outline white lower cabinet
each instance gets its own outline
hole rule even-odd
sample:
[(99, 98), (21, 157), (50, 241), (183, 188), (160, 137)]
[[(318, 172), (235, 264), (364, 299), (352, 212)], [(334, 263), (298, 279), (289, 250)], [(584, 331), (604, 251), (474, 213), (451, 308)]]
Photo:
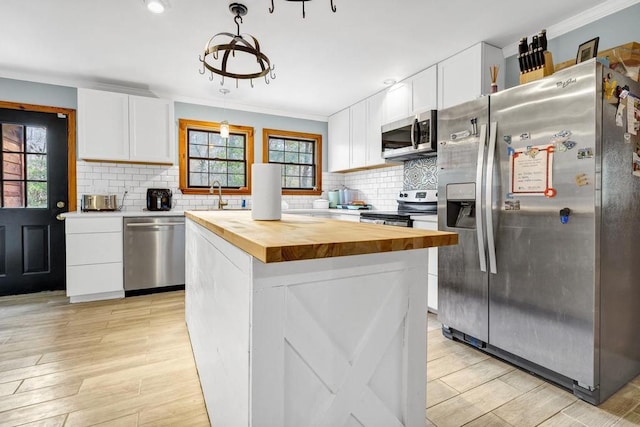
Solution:
[[(429, 248), (428, 253), (428, 289), (427, 304), (430, 311), (437, 312), (438, 304), (438, 248)], [(437, 221), (423, 221), (415, 220), (413, 223), (413, 227), (419, 229), (424, 229), (438, 231)]]
[(66, 218), (66, 273), (67, 277), (66, 290), (71, 302), (79, 302), (124, 297), (123, 276), (123, 250), (122, 218)]

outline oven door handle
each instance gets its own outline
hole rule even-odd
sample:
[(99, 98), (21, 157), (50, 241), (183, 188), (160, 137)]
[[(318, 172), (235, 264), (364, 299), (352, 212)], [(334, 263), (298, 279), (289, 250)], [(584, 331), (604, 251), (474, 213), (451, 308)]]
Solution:
[(376, 219), (366, 218), (360, 217), (360, 222), (363, 223), (382, 224), (382, 225), (385, 224), (385, 220), (381, 219)]

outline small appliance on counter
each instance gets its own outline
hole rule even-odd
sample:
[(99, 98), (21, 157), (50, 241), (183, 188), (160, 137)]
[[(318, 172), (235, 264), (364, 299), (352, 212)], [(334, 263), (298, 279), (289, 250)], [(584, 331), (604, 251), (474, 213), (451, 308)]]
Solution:
[(84, 194), (81, 199), (81, 209), (83, 212), (94, 211), (113, 211), (118, 210), (116, 195)]
[(152, 211), (169, 211), (172, 207), (172, 191), (169, 189), (151, 189), (147, 189), (147, 210)]

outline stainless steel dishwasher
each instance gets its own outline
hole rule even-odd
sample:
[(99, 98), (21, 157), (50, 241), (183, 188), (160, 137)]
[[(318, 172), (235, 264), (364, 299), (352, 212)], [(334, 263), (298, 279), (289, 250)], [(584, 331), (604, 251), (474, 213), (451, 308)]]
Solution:
[(145, 289), (178, 285), (185, 285), (185, 234), (184, 217), (172, 216), (161, 216), (157, 217), (136, 217), (124, 218), (124, 291)]

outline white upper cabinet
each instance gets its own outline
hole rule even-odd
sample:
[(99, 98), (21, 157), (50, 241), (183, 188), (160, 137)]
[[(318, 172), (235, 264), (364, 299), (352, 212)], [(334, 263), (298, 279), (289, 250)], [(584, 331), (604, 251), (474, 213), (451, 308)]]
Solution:
[(351, 132), (350, 147), (350, 159), (349, 168), (351, 169), (363, 167), (366, 165), (367, 151), (367, 101), (365, 100), (350, 107), (350, 128)]
[(350, 139), (351, 135), (350, 128), (350, 109), (348, 108), (329, 117), (328, 124), (328, 169), (330, 172), (343, 171), (349, 169), (350, 155)]
[(100, 159), (122, 161), (129, 161), (129, 132), (128, 95), (124, 94), (84, 89), (78, 89), (78, 154), (81, 159)]
[(417, 114), (429, 110), (434, 110), (438, 108), (437, 97), (437, 66), (434, 65), (410, 78), (412, 89), (412, 103), (411, 114)]
[(382, 156), (381, 127), (383, 123), (383, 111), (385, 95), (385, 92), (380, 92), (367, 99), (367, 135), (366, 139), (367, 143), (366, 152), (366, 166), (374, 166), (384, 164), (385, 162)]
[(173, 103), (167, 100), (147, 97), (129, 96), (129, 118), (130, 122), (129, 133), (129, 152), (131, 160), (159, 163), (174, 163)]
[(78, 154), (81, 159), (151, 163), (173, 164), (175, 151), (173, 113), (173, 103), (168, 100), (135, 96), (131, 95), (87, 89), (78, 89)]
[(499, 65), (499, 70), (497, 83), (499, 88), (504, 88), (505, 61), (501, 49), (495, 47), (482, 42), (471, 47), (439, 63), (437, 72), (438, 80), (438, 108), (443, 109), (489, 94), (491, 82), (489, 69), (491, 65)]
[(411, 91), (411, 83), (407, 81), (398, 83), (387, 90), (384, 105), (384, 109), (383, 124), (387, 124), (399, 120), (403, 119), (408, 117), (411, 109), (411, 100), (412, 96)]

